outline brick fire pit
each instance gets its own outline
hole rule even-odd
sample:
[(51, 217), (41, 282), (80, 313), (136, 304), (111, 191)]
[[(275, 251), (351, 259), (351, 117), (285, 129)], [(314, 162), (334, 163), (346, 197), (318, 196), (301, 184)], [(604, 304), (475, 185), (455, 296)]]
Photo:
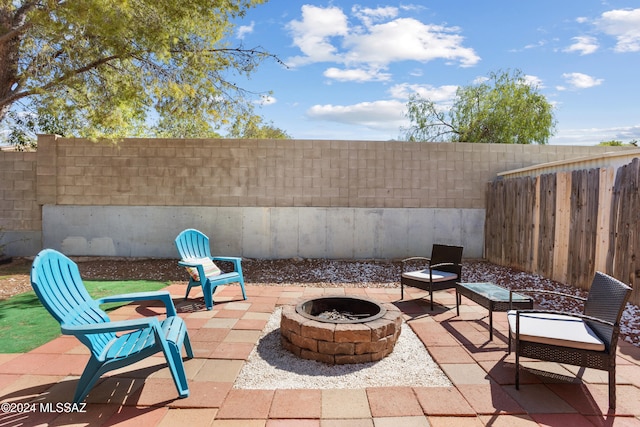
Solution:
[[(363, 363), (381, 360), (392, 352), (401, 331), (402, 317), (400, 310), (391, 304), (377, 302), (369, 299), (340, 296), (324, 297), (303, 301), (296, 305), (283, 306), (280, 329), (282, 346), (297, 356), (330, 364), (346, 364)], [(333, 317), (332, 313), (344, 313)]]

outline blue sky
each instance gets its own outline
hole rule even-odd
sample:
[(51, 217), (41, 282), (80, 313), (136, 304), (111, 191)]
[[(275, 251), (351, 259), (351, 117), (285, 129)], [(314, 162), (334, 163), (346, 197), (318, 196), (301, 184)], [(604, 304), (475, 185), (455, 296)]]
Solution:
[(234, 42), (247, 47), (260, 46), (279, 57), (288, 67), (271, 62), (263, 63), (247, 82), (239, 81), (240, 86), (261, 93), (272, 91), (271, 96), (264, 96), (258, 113), (294, 138), (307, 139), (387, 140), (399, 138), (402, 126), (409, 125), (403, 114), (409, 94), (416, 93), (445, 104), (452, 99), (457, 87), (469, 85), (493, 71), (520, 69), (554, 105), (558, 128), (550, 144), (594, 145), (604, 140), (618, 139), (627, 142), (640, 136), (640, 2), (624, 0), (599, 1), (589, 0), (541, 0), (534, 2), (498, 0), (441, 0), (403, 3), (395, 2), (311, 1), (271, 0), (250, 10), (237, 24)]

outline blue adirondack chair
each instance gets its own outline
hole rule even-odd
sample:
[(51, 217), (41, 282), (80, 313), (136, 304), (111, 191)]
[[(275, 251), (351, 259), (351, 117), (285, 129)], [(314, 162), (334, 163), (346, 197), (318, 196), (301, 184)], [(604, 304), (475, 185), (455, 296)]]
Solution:
[[(190, 278), (184, 299), (187, 299), (190, 291), (194, 286), (200, 286), (202, 289), (207, 310), (211, 310), (213, 306), (213, 295), (218, 286), (233, 283), (239, 283), (242, 291), (243, 299), (247, 299), (244, 286), (244, 281), (241, 264), (241, 258), (237, 257), (221, 256), (212, 256), (210, 250), (209, 238), (200, 231), (193, 229), (186, 229), (179, 234), (174, 241), (181, 259), (178, 264), (186, 268), (189, 273)], [(234, 271), (226, 273), (222, 273), (212, 261), (225, 261), (233, 263)]]
[[(193, 354), (186, 326), (181, 318), (176, 315), (175, 307), (169, 293), (165, 291), (132, 293), (106, 297), (95, 300), (88, 293), (80, 276), (77, 265), (63, 254), (51, 249), (45, 249), (36, 256), (31, 269), (31, 284), (41, 302), (49, 312), (61, 325), (62, 333), (75, 336), (90, 349), (91, 356), (79, 380), (73, 401), (78, 404), (84, 399), (99, 378), (106, 372), (129, 365), (159, 352), (163, 351), (180, 397), (188, 397), (189, 390), (180, 349), (184, 346), (188, 358), (192, 358)], [(98, 306), (110, 302), (141, 301), (158, 300), (165, 304), (167, 317), (163, 320), (153, 317), (119, 321), (110, 321), (109, 316)]]

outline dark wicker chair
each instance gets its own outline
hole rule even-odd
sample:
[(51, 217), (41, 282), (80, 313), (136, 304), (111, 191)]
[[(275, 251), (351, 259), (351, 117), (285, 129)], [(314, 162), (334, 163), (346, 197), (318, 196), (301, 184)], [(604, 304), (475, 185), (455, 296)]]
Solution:
[[(433, 292), (446, 289), (455, 288), (455, 284), (461, 280), (462, 259), (463, 247), (438, 244), (433, 244), (431, 258), (419, 257), (412, 257), (402, 260), (403, 264), (403, 271), (401, 277), (401, 299), (404, 299), (404, 286), (409, 286), (425, 290), (429, 292), (431, 310), (433, 310)], [(407, 266), (414, 265), (416, 261), (426, 262), (427, 266), (421, 270), (417, 270), (407, 271)]]
[(583, 314), (544, 310), (513, 310), (508, 312), (510, 332), (509, 343), (509, 352), (511, 352), (513, 340), (515, 346), (516, 364), (515, 385), (519, 390), (519, 379), (520, 357), (524, 357), (608, 371), (609, 395), (609, 407), (615, 410), (616, 402), (616, 354), (617, 342), (620, 330), (619, 322), (632, 289), (618, 280), (600, 272), (596, 272), (587, 299), (555, 292), (532, 290), (516, 290), (520, 292), (552, 293), (584, 302)]

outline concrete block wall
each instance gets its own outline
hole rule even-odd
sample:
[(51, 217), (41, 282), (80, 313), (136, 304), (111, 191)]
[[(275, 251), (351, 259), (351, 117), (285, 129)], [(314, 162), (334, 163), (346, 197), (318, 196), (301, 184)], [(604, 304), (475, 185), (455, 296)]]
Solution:
[[(504, 171), (541, 163), (612, 151), (613, 147), (526, 146), (493, 144), (380, 142), (376, 141), (182, 139), (124, 139), (116, 145), (47, 135), (39, 136), (37, 153), (6, 153), (12, 168), (24, 170), (24, 181), (35, 183), (24, 195), (33, 223), (6, 222), (16, 212), (3, 198), (0, 220), (15, 232), (42, 234), (37, 247), (52, 247), (74, 255), (151, 256), (173, 257), (173, 242), (179, 227), (200, 226), (207, 233), (223, 237), (218, 243), (240, 256), (272, 258), (283, 256), (389, 258), (415, 254), (415, 237), (420, 236), (422, 252), (429, 250), (434, 240), (466, 245), (465, 257), (482, 257), (485, 192), (485, 184)], [(15, 182), (1, 181), (2, 194), (15, 194)], [(17, 248), (15, 255), (35, 255), (34, 248)]]
[(0, 151), (0, 251), (7, 254), (18, 253), (31, 253), (41, 247), (41, 233), (42, 223), (41, 210), (37, 200), (36, 170), (37, 162), (36, 152), (16, 152)]

